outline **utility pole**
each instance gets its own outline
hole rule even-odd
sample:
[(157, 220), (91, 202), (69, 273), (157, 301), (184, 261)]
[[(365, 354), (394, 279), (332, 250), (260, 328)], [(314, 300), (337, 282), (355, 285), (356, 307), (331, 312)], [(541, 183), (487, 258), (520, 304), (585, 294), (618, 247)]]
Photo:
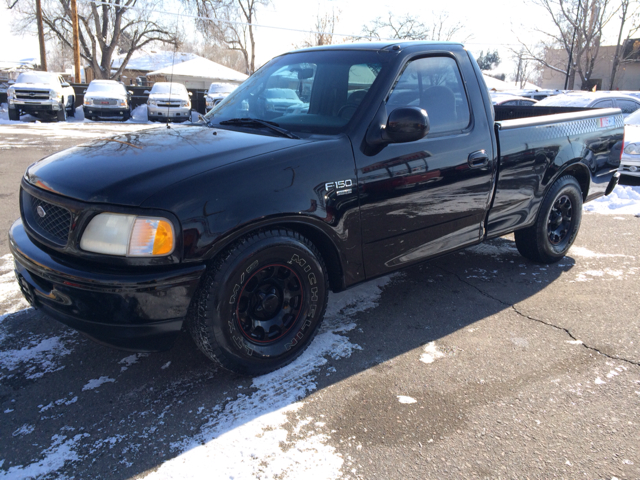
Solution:
[(36, 0), (36, 8), (37, 22), (39, 42), (40, 52), (40, 65), (42, 71), (47, 71), (46, 52), (45, 47), (43, 26), (41, 4), (41, 0)]
[(77, 84), (81, 83), (80, 56), (79, 33), (77, 6), (76, 0), (71, 0), (71, 10), (73, 29), (73, 38), (74, 60), (75, 82)]

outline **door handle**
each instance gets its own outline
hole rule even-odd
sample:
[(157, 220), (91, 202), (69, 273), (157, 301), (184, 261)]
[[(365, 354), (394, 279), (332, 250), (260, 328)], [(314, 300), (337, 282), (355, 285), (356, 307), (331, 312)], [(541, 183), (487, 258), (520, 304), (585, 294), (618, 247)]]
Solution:
[(485, 150), (482, 150), (471, 153), (468, 158), (468, 163), (471, 168), (481, 168), (486, 167), (489, 163), (489, 158)]

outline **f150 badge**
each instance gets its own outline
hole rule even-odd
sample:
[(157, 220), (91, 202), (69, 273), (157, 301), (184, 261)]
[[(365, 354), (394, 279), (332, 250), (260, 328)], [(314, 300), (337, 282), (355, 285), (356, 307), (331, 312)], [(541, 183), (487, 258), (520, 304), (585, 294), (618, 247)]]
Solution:
[(328, 192), (335, 189), (337, 195), (344, 195), (352, 193), (353, 180), (349, 179), (344, 180), (339, 180), (325, 183), (325, 190)]

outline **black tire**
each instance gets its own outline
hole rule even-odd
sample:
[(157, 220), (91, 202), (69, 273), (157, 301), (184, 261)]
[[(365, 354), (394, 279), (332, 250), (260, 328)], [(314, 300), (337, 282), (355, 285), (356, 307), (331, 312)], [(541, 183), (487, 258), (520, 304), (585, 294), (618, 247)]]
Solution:
[(515, 232), (515, 239), (517, 248), (521, 255), (535, 262), (547, 264), (556, 262), (563, 258), (575, 241), (580, 227), (583, 201), (581, 188), (575, 177), (568, 175), (560, 178), (555, 182), (547, 193), (541, 205), (535, 225)]
[(9, 109), (8, 112), (9, 116), (9, 120), (14, 121), (19, 121), (20, 119), (19, 110), (17, 109)]
[(259, 375), (275, 370), (291, 362), (305, 350), (315, 335), (325, 313), (328, 295), (328, 277), (321, 255), (310, 241), (292, 230), (275, 229), (255, 233), (241, 239), (220, 256), (209, 269), (196, 296), (188, 322), (190, 332), (201, 351), (224, 368), (243, 375)]
[(74, 117), (75, 119), (75, 98), (73, 97), (71, 97), (69, 103), (69, 107), (67, 112), (67, 116), (70, 117)]
[(67, 118), (67, 113), (64, 103), (62, 106), (61, 104), (61, 109), (56, 112), (56, 120), (59, 122), (66, 122)]

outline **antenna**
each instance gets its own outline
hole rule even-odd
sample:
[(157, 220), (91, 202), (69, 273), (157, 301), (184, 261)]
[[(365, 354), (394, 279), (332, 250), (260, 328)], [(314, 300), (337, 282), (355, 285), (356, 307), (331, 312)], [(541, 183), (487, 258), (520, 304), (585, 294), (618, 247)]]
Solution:
[(176, 19), (176, 29), (174, 46), (174, 50), (172, 59), (171, 74), (170, 79), (169, 100), (167, 110), (167, 121), (166, 126), (168, 130), (170, 128), (169, 121), (169, 115), (172, 102), (172, 97), (171, 97), (173, 81), (173, 75), (175, 60), (176, 53), (177, 49), (178, 24), (179, 18), (179, 14)]

